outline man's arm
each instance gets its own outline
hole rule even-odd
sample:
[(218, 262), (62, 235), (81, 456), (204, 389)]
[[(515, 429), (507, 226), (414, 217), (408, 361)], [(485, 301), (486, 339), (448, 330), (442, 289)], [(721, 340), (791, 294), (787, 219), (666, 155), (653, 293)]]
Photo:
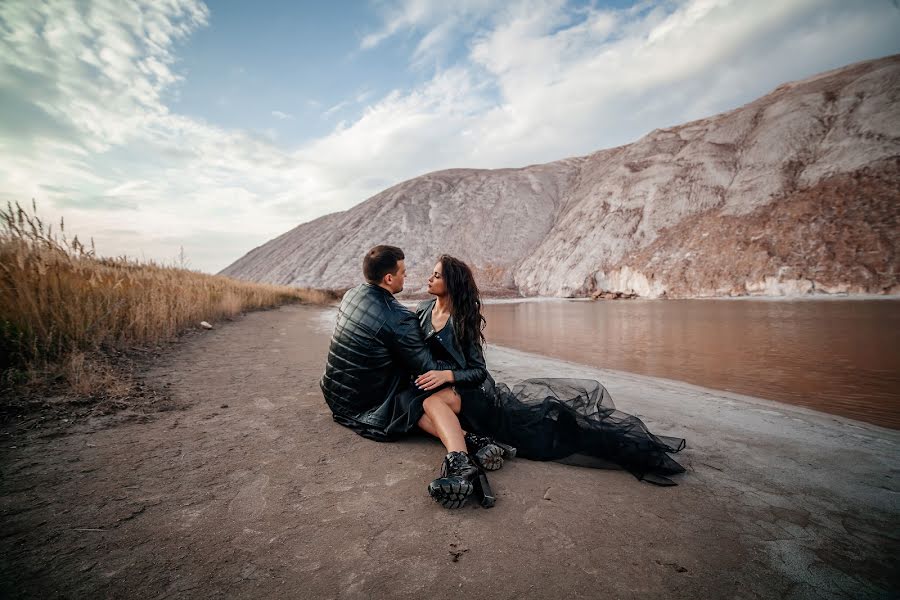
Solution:
[(387, 334), (386, 344), (397, 359), (411, 375), (418, 375), (438, 368), (427, 345), (415, 314), (407, 310), (403, 310), (392, 330)]

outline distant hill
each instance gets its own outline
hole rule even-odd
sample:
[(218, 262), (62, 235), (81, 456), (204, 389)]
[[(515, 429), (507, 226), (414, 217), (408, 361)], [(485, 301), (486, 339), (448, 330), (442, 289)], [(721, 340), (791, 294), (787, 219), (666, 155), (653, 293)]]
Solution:
[(438, 254), (445, 252), (463, 259), (475, 269), (480, 286), (487, 291), (511, 290), (524, 295), (584, 296), (601, 291), (635, 293), (643, 297), (687, 297), (829, 293), (900, 294), (900, 55), (852, 65), (786, 85), (736, 110), (667, 129), (656, 130), (636, 142), (585, 156), (517, 169), (455, 169), (431, 173), (400, 183), (349, 209), (298, 226), (250, 252), (223, 270), (222, 274), (255, 281), (310, 287), (349, 287), (361, 281), (361, 257), (372, 246), (384, 242), (404, 248), (408, 270), (407, 291), (421, 291)]

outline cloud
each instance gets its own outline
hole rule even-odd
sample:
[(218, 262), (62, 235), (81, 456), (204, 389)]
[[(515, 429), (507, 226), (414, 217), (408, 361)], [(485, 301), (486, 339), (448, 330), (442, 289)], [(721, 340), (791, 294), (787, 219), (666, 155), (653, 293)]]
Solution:
[[(29, 78), (31, 87), (19, 92), (35, 92), (29, 98), (34, 106), (44, 111), (60, 122), (73, 126), (81, 135), (81, 141), (94, 151), (101, 151), (141, 133), (148, 124), (147, 118), (167, 112), (160, 98), (163, 90), (180, 79), (170, 68), (175, 59), (171, 51), (172, 44), (186, 38), (192, 31), (206, 23), (208, 12), (204, 5), (192, 2), (150, 3), (142, 5), (136, 2), (96, 3), (82, 13), (77, 5), (68, 3), (38, 3), (11, 1), (0, 6), (0, 21), (3, 25), (0, 40), (4, 68), (0, 73), (0, 86), (7, 90)], [(9, 76), (17, 72), (25, 76)]]
[(463, 34), (470, 34), (507, 3), (496, 0), (457, 0), (453, 2), (445, 2), (438, 0), (403, 0), (381, 4), (382, 25), (378, 30), (362, 37), (360, 43), (361, 50), (370, 50), (387, 40), (402, 33), (411, 34), (421, 34), (413, 53), (411, 63), (416, 66), (421, 66), (430, 61), (440, 58), (455, 41)]
[[(325, 110), (323, 116), (346, 115), (328, 134), (291, 148), (277, 143), (274, 136), (223, 128), (170, 111), (165, 101), (179, 86), (176, 47), (211, 19), (206, 6), (193, 0), (95, 0), (85, 5), (0, 1), (0, 105), (17, 119), (0, 119), (0, 201), (37, 199), (42, 211), (65, 216), (68, 229), (95, 237), (100, 253), (169, 258), (183, 245), (194, 267), (216, 272), (248, 250), (302, 222), (352, 206), (392, 184), (434, 170), (453, 167), (504, 167), (546, 162), (632, 141), (648, 131), (739, 106), (782, 83), (855, 61), (899, 52), (900, 11), (887, 2), (844, 3), (838, 0), (799, 0), (783, 3), (694, 0), (679, 2), (644, 2), (622, 10), (570, 6), (561, 2), (441, 2), (420, 0), (382, 5), (383, 22), (359, 42), (364, 50), (401, 36), (410, 41), (409, 68), (435, 67), (418, 85), (375, 95), (373, 82), (359, 81), (354, 94)], [(451, 46), (463, 49), (460, 59), (441, 67)], [(289, 112), (271, 111), (273, 118), (287, 121)], [(305, 101), (309, 108), (322, 108), (316, 100)]]
[(356, 93), (352, 98), (341, 101), (333, 105), (320, 114), (323, 119), (327, 119), (336, 114), (352, 106), (364, 103), (373, 96), (373, 92), (370, 90), (363, 90)]
[(409, 28), (432, 18), (437, 13), (441, 3), (437, 1), (419, 0), (412, 0), (383, 7), (384, 23), (379, 30), (363, 36), (360, 42), (360, 48), (365, 50), (373, 48), (402, 29)]
[[(467, 60), (441, 71), (413, 91), (396, 90), (368, 109), (361, 117), (313, 144), (320, 161), (341, 159), (342, 170), (351, 173), (367, 164), (372, 172), (397, 175), (395, 181), (435, 169), (458, 166), (499, 167), (544, 162), (629, 142), (657, 127), (668, 126), (736, 107), (787, 81), (859, 60), (897, 52), (898, 11), (883, 2), (848, 5), (836, 0), (799, 0), (788, 3), (747, 3), (724, 0), (697, 0), (673, 3), (646, 2), (621, 10), (588, 7), (575, 9), (562, 2), (511, 2), (487, 14), (487, 22), (467, 38)], [(445, 4), (411, 1), (387, 9), (384, 26), (369, 42), (399, 35), (419, 35), (420, 45), (428, 46), (433, 24), (451, 14)]]
[(291, 114), (276, 110), (271, 112), (271, 115), (277, 119), (282, 120), (291, 120), (295, 117)]
[[(203, 4), (188, 0), (165, 2), (141, 1), (91, 2), (83, 10), (71, 3), (33, 3), (26, 0), (0, 3), (0, 98), (5, 112), (12, 107), (22, 118), (0, 124), (0, 201), (38, 201), (40, 211), (54, 216), (65, 215), (69, 229), (96, 237), (101, 254), (155, 255), (163, 251), (157, 240), (178, 237), (189, 252), (210, 254), (196, 245), (197, 231), (219, 231), (257, 244), (294, 225), (293, 219), (317, 217), (316, 213), (294, 213), (291, 220), (267, 207), (292, 200), (299, 205), (300, 186), (294, 187), (299, 174), (292, 155), (267, 138), (241, 131), (229, 131), (170, 112), (162, 98), (181, 78), (173, 69), (175, 62), (174, 45), (205, 25), (210, 14)], [(197, 267), (217, 271), (248, 247), (231, 249), (221, 245), (217, 261), (197, 263)], [(126, 236), (107, 233), (125, 229), (140, 233)]]
[(345, 100), (337, 103), (333, 105), (321, 113), (322, 118), (328, 118), (332, 115), (338, 112), (351, 105), (353, 103), (349, 100)]

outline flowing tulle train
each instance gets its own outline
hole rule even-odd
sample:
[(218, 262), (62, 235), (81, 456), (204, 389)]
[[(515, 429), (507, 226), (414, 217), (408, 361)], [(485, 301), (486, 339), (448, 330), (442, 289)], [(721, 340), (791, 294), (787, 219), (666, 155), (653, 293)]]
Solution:
[(676, 485), (666, 476), (685, 472), (685, 468), (668, 455), (685, 448), (685, 439), (654, 435), (639, 418), (617, 410), (606, 388), (595, 380), (566, 378), (544, 378), (524, 380), (510, 388), (503, 383), (496, 384), (490, 378), (478, 389), (481, 409), (471, 416), (475, 427), (518, 449), (518, 455), (533, 460), (548, 460), (593, 467), (609, 467), (610, 463), (626, 469), (640, 479), (659, 485)]

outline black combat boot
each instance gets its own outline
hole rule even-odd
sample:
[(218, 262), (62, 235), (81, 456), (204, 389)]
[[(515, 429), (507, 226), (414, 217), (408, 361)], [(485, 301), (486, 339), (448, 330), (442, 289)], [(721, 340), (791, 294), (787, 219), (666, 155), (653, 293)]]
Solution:
[(513, 458), (516, 454), (516, 448), (496, 441), (489, 437), (477, 435), (470, 432), (465, 434), (465, 440), (468, 452), (478, 463), (484, 469), (488, 471), (492, 471), (500, 469), (503, 465), (504, 458)]
[(446, 508), (454, 509), (462, 507), (468, 498), (472, 495), (479, 472), (477, 467), (465, 452), (454, 451), (447, 454), (442, 462), (441, 476), (430, 483), (428, 487), (429, 493), (434, 500)]

